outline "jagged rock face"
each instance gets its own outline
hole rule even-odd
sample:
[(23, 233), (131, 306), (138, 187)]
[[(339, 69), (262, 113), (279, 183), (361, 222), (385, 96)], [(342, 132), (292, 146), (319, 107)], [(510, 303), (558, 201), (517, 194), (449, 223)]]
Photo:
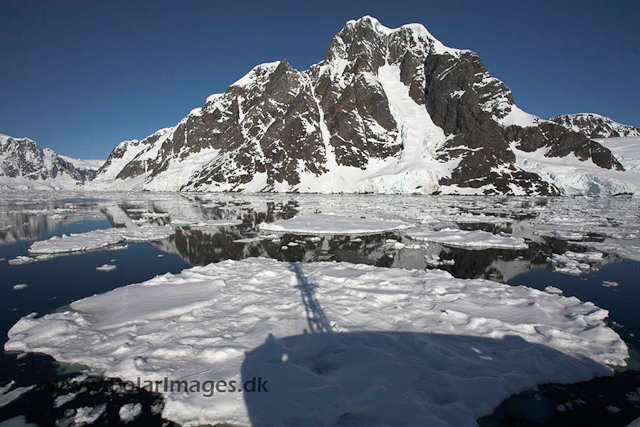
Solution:
[(548, 120), (561, 125), (576, 132), (580, 132), (591, 138), (629, 137), (635, 137), (640, 136), (640, 128), (615, 122), (610, 118), (591, 113), (578, 113), (580, 114), (563, 115), (555, 116), (548, 119)]
[(471, 52), (465, 52), (456, 57), (449, 54), (439, 55), (431, 54), (426, 65), (428, 110), (435, 123), (450, 136), (441, 154), (441, 158), (448, 160), (456, 158), (461, 160), (450, 176), (442, 179), (441, 184), (476, 188), (493, 185), (486, 193), (508, 193), (512, 184), (525, 188), (529, 187), (537, 194), (559, 194), (561, 190), (532, 173), (519, 170), (514, 166), (515, 156), (511, 148), (512, 142), (519, 151), (532, 152), (546, 147), (546, 157), (564, 157), (572, 153), (582, 161), (591, 159), (598, 166), (608, 169), (625, 170), (608, 150), (579, 133), (570, 131), (561, 126), (534, 118), (528, 126), (509, 125), (505, 120), (515, 107), (512, 93), (503, 82), (491, 77), (477, 55)]
[(66, 178), (70, 181), (74, 181), (81, 184), (94, 178), (97, 170), (74, 165), (71, 161), (60, 156), (52, 150), (46, 148), (41, 150), (35, 141), (27, 138), (15, 138), (0, 134), (0, 176), (29, 181), (42, 181), (60, 178)]
[(109, 188), (125, 188), (128, 182), (143, 183), (138, 188), (154, 190), (213, 191), (265, 191), (427, 193), (433, 192), (487, 194), (561, 194), (564, 190), (561, 184), (519, 165), (515, 152), (544, 152), (545, 157), (554, 158), (574, 154), (579, 160), (590, 160), (602, 168), (622, 171), (622, 167), (608, 150), (585, 136), (523, 112), (515, 106), (512, 92), (503, 82), (490, 76), (479, 57), (473, 52), (446, 48), (421, 25), (411, 24), (394, 30), (384, 27), (373, 18), (365, 17), (357, 21), (350, 21), (330, 42), (324, 60), (305, 71), (297, 71), (286, 61), (259, 65), (223, 93), (210, 96), (203, 107), (195, 109), (174, 127), (161, 130), (143, 140), (120, 143), (95, 180), (101, 182), (116, 181)]

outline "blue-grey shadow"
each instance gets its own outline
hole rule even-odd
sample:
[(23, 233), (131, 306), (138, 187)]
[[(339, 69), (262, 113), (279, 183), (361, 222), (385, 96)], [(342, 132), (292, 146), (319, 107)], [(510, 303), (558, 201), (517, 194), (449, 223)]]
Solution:
[(303, 304), (305, 308), (309, 328), (312, 333), (331, 333), (332, 331), (330, 322), (316, 298), (315, 295), (315, 290), (317, 289), (317, 285), (309, 281), (309, 280), (302, 270), (301, 263), (291, 263), (289, 269), (295, 273), (298, 281), (297, 287), (300, 291)]
[(281, 338), (268, 337), (265, 343), (246, 353), (241, 370), (242, 382), (260, 378), (268, 391), (243, 394), (252, 426), (455, 426), (476, 425), (475, 420), (492, 412), (506, 397), (544, 383), (569, 383), (588, 380), (594, 375), (609, 375), (608, 368), (588, 358), (575, 358), (544, 345), (530, 343), (520, 337), (508, 336), (501, 339), (456, 335), (409, 332), (362, 331), (346, 333), (309, 333)]

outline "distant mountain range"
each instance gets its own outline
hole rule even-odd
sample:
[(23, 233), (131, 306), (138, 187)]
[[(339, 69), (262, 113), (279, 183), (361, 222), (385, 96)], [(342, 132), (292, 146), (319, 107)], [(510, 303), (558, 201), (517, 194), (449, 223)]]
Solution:
[(48, 148), (40, 149), (35, 141), (28, 138), (15, 138), (0, 134), (0, 189), (4, 186), (32, 188), (73, 188), (83, 184), (95, 177), (98, 169), (104, 162), (100, 160), (82, 160), (60, 155)]
[(286, 60), (259, 65), (221, 94), (210, 95), (203, 106), (193, 110), (175, 126), (162, 129), (141, 140), (124, 141), (117, 146), (99, 170), (85, 168), (82, 177), (77, 166), (53, 169), (34, 175), (28, 161), (6, 161), (15, 168), (4, 167), (5, 157), (18, 160), (19, 154), (0, 151), (3, 166), (0, 175), (50, 180), (63, 173), (95, 190), (309, 192), (436, 194), (610, 194), (639, 191), (640, 175), (635, 171), (628, 171), (604, 143), (592, 140), (601, 137), (640, 137), (640, 130), (594, 114), (576, 114), (542, 119), (518, 109), (508, 86), (488, 73), (477, 53), (445, 47), (419, 23), (389, 29), (370, 16), (349, 22), (330, 42), (324, 60), (304, 71), (295, 70)]

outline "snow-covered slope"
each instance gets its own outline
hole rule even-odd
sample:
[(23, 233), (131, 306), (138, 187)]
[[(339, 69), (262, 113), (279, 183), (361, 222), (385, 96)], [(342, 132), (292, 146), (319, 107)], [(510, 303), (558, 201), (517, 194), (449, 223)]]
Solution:
[(74, 188), (93, 178), (97, 170), (103, 162), (99, 160), (81, 160), (59, 155), (49, 148), (40, 149), (35, 141), (28, 138), (14, 138), (0, 133), (0, 187), (39, 188)]
[(583, 133), (588, 136), (594, 138), (629, 137), (640, 137), (640, 128), (619, 123), (607, 117), (592, 113), (577, 113), (579, 114), (561, 115), (547, 119), (559, 124), (573, 131)]

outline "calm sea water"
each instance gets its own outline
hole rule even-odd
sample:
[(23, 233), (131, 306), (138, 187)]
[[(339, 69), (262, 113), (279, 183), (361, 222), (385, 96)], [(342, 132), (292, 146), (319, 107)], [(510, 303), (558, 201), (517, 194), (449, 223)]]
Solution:
[[(287, 261), (311, 262), (325, 260), (345, 261), (394, 268), (425, 268), (425, 251), (392, 249), (393, 241), (407, 242), (402, 232), (356, 237), (327, 236), (317, 243), (306, 240), (304, 244), (281, 250), (288, 242), (299, 241), (305, 236), (283, 235), (280, 242), (264, 241), (242, 244), (233, 241), (258, 234), (256, 223), (291, 217), (302, 210), (322, 210), (306, 206), (304, 200), (293, 199), (243, 201), (232, 196), (217, 201), (181, 198), (145, 196), (142, 202), (133, 198), (98, 200), (81, 197), (47, 197), (31, 202), (27, 198), (5, 201), (0, 206), (0, 258), (5, 258), (0, 263), (0, 328), (4, 345), (8, 329), (22, 317), (34, 313), (41, 315), (64, 308), (73, 301), (129, 284), (143, 281), (160, 274), (176, 273), (193, 265), (204, 265), (222, 260), (261, 256)], [(473, 251), (430, 245), (429, 253), (438, 253), (442, 259), (453, 260), (454, 264), (440, 267), (461, 278), (484, 278), (542, 289), (550, 285), (561, 289), (565, 296), (575, 296), (584, 301), (591, 301), (610, 312), (609, 323), (627, 343), (632, 355), (627, 368), (618, 370), (614, 376), (571, 385), (548, 385), (510, 397), (490, 416), (479, 420), (480, 426), (589, 425), (623, 426), (640, 416), (640, 279), (640, 262), (608, 260), (596, 270), (574, 276), (551, 271), (546, 259), (557, 248), (567, 246), (564, 242), (548, 239), (531, 243), (528, 251), (489, 250)], [(127, 425), (167, 425), (159, 416), (161, 397), (142, 390), (131, 392), (106, 387), (99, 391), (80, 393), (68, 403), (55, 408), (55, 396), (65, 393), (50, 390), (51, 381), (69, 382), (85, 368), (60, 364), (47, 355), (5, 354), (0, 355), (0, 386), (14, 380), (18, 386), (37, 385), (34, 389), (0, 410), (0, 421), (22, 416), (28, 422), (40, 425), (70, 425), (76, 408), (107, 403), (107, 411), (93, 425), (119, 424), (118, 411), (125, 402), (143, 404), (143, 415)], [(46, 261), (11, 266), (5, 261), (25, 254), (32, 243), (52, 236), (126, 225), (127, 221), (141, 221), (140, 211), (145, 210), (168, 215), (152, 219), (155, 223), (164, 224), (174, 217), (197, 216), (207, 219), (241, 219), (242, 225), (211, 230), (186, 227), (178, 229), (175, 236), (160, 242), (128, 244), (125, 250), (106, 250), (56, 257)], [(502, 225), (479, 223), (463, 225), (468, 229), (488, 229), (493, 232)], [(117, 269), (110, 272), (95, 271), (102, 264), (115, 264)], [(25, 290), (12, 290), (13, 285), (28, 284)], [(616, 287), (601, 286), (604, 281), (616, 281)], [(437, 203), (440, 212), (446, 208), (447, 203)], [(101, 383), (100, 376), (86, 380)], [(520, 225), (516, 223), (505, 227), (505, 231)], [(411, 202), (419, 207), (420, 199)]]

